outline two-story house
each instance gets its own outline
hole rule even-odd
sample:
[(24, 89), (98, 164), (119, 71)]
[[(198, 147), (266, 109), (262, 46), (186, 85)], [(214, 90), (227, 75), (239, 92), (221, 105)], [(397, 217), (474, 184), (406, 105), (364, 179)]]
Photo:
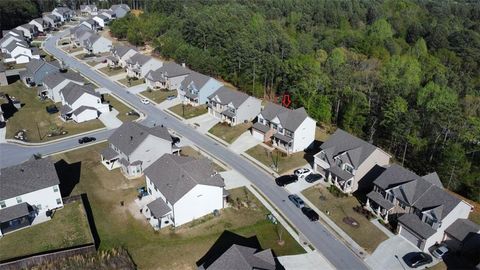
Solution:
[(96, 5), (94, 4), (91, 4), (87, 5), (80, 5), (80, 10), (81, 14), (85, 16), (90, 15), (97, 15), (98, 10)]
[(211, 95), (208, 98), (208, 110), (209, 114), (223, 122), (227, 123), (232, 126), (251, 121), (260, 113), (261, 107), (261, 101), (242, 92), (227, 88), (224, 86), (217, 90)]
[(69, 71), (65, 73), (54, 73), (47, 76), (44, 79), (43, 87), (38, 87), (38, 93), (40, 97), (46, 98), (50, 99), (56, 103), (61, 102), (60, 91), (69, 83), (74, 83), (80, 85), (85, 85), (84, 80), (82, 76), (78, 73)]
[(84, 25), (80, 24), (80, 25), (70, 28), (70, 38), (73, 44), (75, 44), (77, 47), (82, 46), (84, 40), (95, 33), (93, 30), (88, 27)]
[(164, 154), (170, 154), (179, 153), (180, 149), (176, 145), (171, 135), (166, 127), (162, 126), (147, 127), (135, 122), (126, 122), (121, 125), (108, 139), (109, 146), (101, 152), (101, 162), (110, 170), (120, 167), (123, 174), (128, 178), (134, 178), (143, 175), (144, 170)]
[(207, 104), (209, 96), (213, 94), (217, 90), (224, 85), (220, 82), (210, 77), (197, 72), (192, 71), (182, 82), (178, 91), (178, 95), (181, 101), (185, 103), (193, 106), (197, 106)]
[(36, 59), (32, 59), (26, 66), (26, 70), (24, 72), (20, 72), (20, 77), (24, 83), (28, 86), (35, 86), (35, 85), (39, 86), (43, 85), (44, 78), (49, 75), (60, 72), (60, 64), (57, 62), (47, 62), (43, 60)]
[(451, 226), (457, 219), (467, 219), (472, 209), (472, 206), (444, 189), (442, 184), (437, 174), (433, 173), (421, 177), (409, 170), (397, 164), (394, 164), (389, 167), (373, 181), (374, 189), (367, 196), (366, 208), (370, 210), (380, 218), (387, 222), (391, 219), (398, 221), (397, 230), (399, 234), (419, 248), (424, 251), (436, 243), (440, 243), (444, 238), (445, 230)]
[(15, 29), (22, 31), (24, 36), (25, 37), (29, 40), (31, 40), (38, 35), (38, 30), (34, 25), (30, 24), (26, 23), (28, 24), (23, 24), (19, 26), (18, 25)]
[(60, 18), (60, 21), (63, 23), (67, 21), (70, 21), (73, 16), (74, 16), (74, 12), (70, 9), (66, 7), (56, 7), (52, 12), (52, 14)]
[(146, 74), (145, 79), (147, 86), (154, 90), (162, 89), (169, 90), (175, 90), (179, 89), (182, 82), (190, 73), (190, 70), (186, 69), (184, 65), (179, 65), (173, 62), (166, 62), (159, 69), (150, 71)]
[(101, 15), (102, 15), (108, 18), (110, 22), (111, 21), (114, 20), (118, 17), (116, 17), (116, 13), (114, 11), (110, 10), (102, 10), (100, 14)]
[(91, 53), (96, 54), (103, 53), (111, 51), (112, 46), (112, 42), (108, 39), (102, 36), (96, 34), (92, 34), (83, 40), (83, 44), (82, 45), (84, 49), (87, 53)]
[(72, 120), (79, 123), (91, 120), (98, 118), (101, 113), (107, 113), (110, 109), (108, 103), (102, 103), (101, 95), (96, 92), (91, 85), (80, 85), (73, 82), (70, 82), (59, 91), (62, 105), (60, 112), (60, 117), (66, 121)]
[(46, 216), (49, 211), (64, 207), (59, 187), (60, 183), (53, 161), (49, 158), (45, 158), (36, 160), (32, 159), (21, 164), (9, 167), (3, 168), (0, 171), (0, 237), (7, 233), (11, 232), (24, 227), (32, 225), (35, 219), (40, 216)]
[(325, 177), (328, 181), (332, 183), (345, 193), (354, 193), (358, 188), (362, 178), (376, 166), (388, 166), (391, 156), (375, 146), (338, 128), (320, 147), (320, 151), (314, 156), (314, 170)]
[(116, 5), (112, 5), (110, 9), (112, 11), (115, 13), (116, 18), (122, 18), (127, 15), (127, 14), (130, 10), (129, 6), (126, 4), (120, 4)]
[(97, 30), (99, 26), (97, 21), (96, 21), (91, 18), (86, 20), (82, 22), (81, 21), (81, 25), (83, 25), (90, 29), (91, 30), (95, 31)]
[(146, 180), (146, 185), (149, 197), (144, 199), (151, 200), (142, 211), (149, 220), (150, 224), (157, 229), (172, 225), (176, 227), (192, 221), (215, 211), (224, 208), (224, 194), (226, 194), (224, 188), (224, 180), (219, 174), (214, 171), (210, 161), (205, 158), (201, 159), (196, 159), (189, 157), (166, 154), (158, 159), (149, 167), (145, 171)]
[(116, 67), (120, 67), (125, 68), (127, 65), (127, 60), (138, 52), (137, 49), (131, 46), (117, 44), (112, 47), (111, 53), (112, 51), (112, 55), (111, 57), (107, 57), (107, 65), (113, 68)]
[(43, 33), (47, 31), (48, 29), (47, 30), (48, 25), (44, 22), (42, 18), (37, 18), (30, 21), (29, 24), (35, 26), (38, 31), (38, 32)]
[(104, 28), (109, 22), (109, 18), (104, 15), (100, 14), (93, 17), (92, 19), (96, 21), (98, 25), (100, 30)]
[(134, 77), (140, 79), (145, 77), (148, 72), (161, 68), (163, 66), (163, 62), (152, 57), (144, 55), (140, 53), (137, 53), (132, 56), (126, 60), (127, 66), (127, 77)]
[(266, 142), (271, 142), (274, 147), (288, 154), (303, 151), (311, 146), (315, 139), (316, 121), (309, 117), (306, 111), (303, 107), (296, 109), (289, 109), (277, 104), (269, 102), (261, 112), (257, 115), (257, 122), (254, 123), (252, 127), (252, 136), (259, 140)]
[(28, 63), (33, 59), (40, 59), (40, 55), (38, 53), (38, 48), (30, 48), (28, 43), (24, 41), (17, 41), (13, 39), (5, 46), (1, 48), (2, 52), (4, 53), (4, 57), (3, 62), (10, 63), (14, 62), (18, 64)]
[(44, 14), (42, 18), (44, 23), (44, 25), (47, 30), (51, 30), (55, 29), (60, 26), (61, 22), (61, 21), (59, 17), (52, 14)]
[(3, 53), (5, 49), (5, 47), (13, 41), (20, 42), (25, 42), (25, 38), (23, 36), (23, 32), (21, 36), (17, 35), (14, 35), (8, 32), (0, 39), (0, 47)]

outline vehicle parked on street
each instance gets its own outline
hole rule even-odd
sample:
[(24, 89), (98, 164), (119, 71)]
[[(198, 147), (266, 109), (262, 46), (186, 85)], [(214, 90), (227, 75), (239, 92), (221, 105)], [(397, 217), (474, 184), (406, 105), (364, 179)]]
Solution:
[(305, 177), (305, 181), (309, 183), (313, 183), (324, 178), (324, 176), (320, 174), (316, 174), (312, 173), (310, 174)]
[(300, 178), (303, 178), (308, 175), (312, 173), (312, 172), (313, 171), (308, 168), (299, 168), (294, 171), (294, 174)]
[(279, 186), (285, 186), (287, 185), (298, 181), (298, 177), (295, 175), (284, 175), (275, 179), (276, 184)]
[(142, 101), (141, 102), (146, 105), (150, 104), (150, 101), (148, 99), (144, 98), (140, 100)]
[(301, 209), (303, 213), (310, 221), (317, 221), (319, 220), (319, 216), (317, 212), (316, 212), (312, 209), (309, 207), (305, 206)]
[(448, 247), (444, 244), (441, 244), (435, 247), (434, 248), (431, 253), (432, 253), (433, 256), (438, 259), (442, 259), (442, 258), (445, 254), (449, 252), (449, 251)]
[(82, 144), (94, 141), (97, 139), (94, 137), (83, 137), (78, 140), (79, 144)]
[(303, 200), (298, 196), (298, 195), (292, 194), (288, 196), (289, 200), (294, 203), (297, 208), (301, 208), (305, 206), (305, 204)]
[(408, 254), (404, 256), (404, 260), (407, 265), (412, 268), (417, 268), (424, 265), (431, 263), (434, 259), (429, 255), (425, 253), (421, 252), (414, 252), (412, 253), (408, 253)]

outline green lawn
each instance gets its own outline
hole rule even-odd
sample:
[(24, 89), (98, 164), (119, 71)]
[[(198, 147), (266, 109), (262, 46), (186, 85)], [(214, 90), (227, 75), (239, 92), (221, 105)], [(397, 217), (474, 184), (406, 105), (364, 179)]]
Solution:
[(177, 96), (177, 92), (175, 91), (167, 91), (157, 90), (153, 90), (149, 91), (147, 90), (140, 93), (140, 94), (148, 98), (154, 102), (158, 104), (164, 101), (170, 96)]
[[(318, 209), (325, 213), (329, 210), (329, 218), (331, 219), (343, 230), (358, 244), (364, 248), (367, 252), (372, 253), (380, 243), (388, 238), (385, 234), (374, 225), (366, 218), (362, 215), (354, 211), (353, 208), (359, 204), (358, 200), (353, 196), (341, 198), (334, 197), (327, 189), (322, 186), (317, 185), (302, 192)], [(344, 217), (351, 217), (357, 221), (360, 225), (357, 229), (343, 222)]]
[(206, 113), (209, 111), (205, 105), (195, 106), (179, 104), (172, 107), (168, 108), (168, 110), (185, 119), (189, 119)]
[(115, 97), (108, 94), (104, 94), (103, 97), (105, 101), (109, 103), (112, 107), (116, 109), (119, 113), (116, 117), (123, 122), (127, 122), (135, 120), (139, 117), (135, 115), (126, 115), (126, 113), (131, 111), (134, 110), (121, 102), (116, 98)]
[[(51, 100), (40, 101), (36, 93), (36, 88), (27, 88), (22, 82), (18, 81), (13, 84), (6, 86), (0, 87), (0, 91), (15, 97), (25, 105), (15, 113), (12, 117), (8, 119), (6, 135), (6, 139), (13, 139), (16, 132), (23, 129), (27, 129), (27, 135), (28, 141), (33, 142), (47, 141), (96, 129), (105, 127), (100, 120), (96, 119), (81, 123), (76, 123), (72, 121), (68, 122), (62, 121), (59, 117), (59, 113), (53, 114), (47, 114), (45, 107), (54, 104)], [(47, 134), (60, 130), (69, 132), (65, 135), (48, 137)]]
[(250, 122), (248, 123), (243, 123), (232, 127), (226, 123), (218, 123), (209, 130), (208, 132), (220, 138), (229, 143), (231, 143), (235, 141), (238, 137), (250, 128), (252, 124)]
[(99, 62), (95, 61), (88, 61), (87, 64), (92, 67), (93, 67), (99, 64)]
[(84, 244), (93, 243), (93, 239), (91, 235), (85, 211), (81, 202), (77, 201), (66, 205), (61, 209), (56, 212), (52, 220), (42, 223), (5, 235), (0, 242), (1, 249), (0, 256), (0, 261), (10, 258), (29, 255), (56, 249), (65, 248)]
[(108, 76), (112, 76), (120, 74), (124, 72), (124, 69), (120, 67), (116, 68), (111, 68), (107, 66), (107, 67), (100, 68), (99, 71), (100, 71)]
[[(125, 179), (118, 169), (109, 172), (99, 161), (100, 152), (107, 144), (102, 143), (96, 145), (57, 155), (55, 159), (64, 159), (69, 163), (81, 162), (81, 174), (79, 184), (73, 189), (73, 194), (87, 193), (93, 213), (97, 230), (101, 241), (100, 250), (121, 246), (127, 249), (139, 269), (196, 269), (195, 262), (203, 256), (223, 231), (227, 229), (241, 234), (248, 237), (257, 234), (264, 248), (272, 248), (277, 255), (296, 254), (305, 252), (287, 233), (282, 233), (286, 244), (281, 246), (276, 243), (276, 227), (265, 220), (266, 209), (249, 193), (250, 202), (248, 206), (237, 209), (229, 208), (222, 210), (219, 217), (208, 216), (195, 222), (187, 224), (174, 230), (167, 228), (156, 233), (142, 217), (138, 219), (134, 217), (128, 207), (136, 197), (136, 188), (145, 185), (144, 177), (132, 180)], [(138, 214), (137, 206), (132, 206), (134, 213)], [(121, 206), (120, 201), (125, 201), (125, 206)], [(237, 194), (236, 190), (230, 193)]]
[(300, 152), (287, 155), (280, 151), (276, 150), (271, 151), (261, 145), (258, 145), (245, 151), (245, 152), (268, 167), (273, 168), (274, 161), (278, 161), (278, 173), (281, 174), (285, 173), (300, 167), (304, 166), (308, 163), (304, 156), (305, 156), (305, 152)]
[(131, 79), (129, 84), (128, 78), (123, 78), (125, 79), (118, 80), (118, 82), (128, 87), (131, 87), (139, 85), (144, 83), (144, 79)]

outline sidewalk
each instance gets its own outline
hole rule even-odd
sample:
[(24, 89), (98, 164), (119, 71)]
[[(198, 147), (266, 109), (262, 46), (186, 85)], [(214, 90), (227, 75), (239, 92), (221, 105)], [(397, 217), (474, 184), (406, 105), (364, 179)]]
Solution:
[(0, 143), (2, 143), (6, 142), (6, 138), (5, 140), (6, 134), (6, 127), (2, 128), (0, 130)]
[(370, 222), (373, 223), (373, 225), (374, 225), (384, 233), (390, 238), (394, 237), (396, 235), (394, 234), (379, 222), (378, 219), (375, 219)]

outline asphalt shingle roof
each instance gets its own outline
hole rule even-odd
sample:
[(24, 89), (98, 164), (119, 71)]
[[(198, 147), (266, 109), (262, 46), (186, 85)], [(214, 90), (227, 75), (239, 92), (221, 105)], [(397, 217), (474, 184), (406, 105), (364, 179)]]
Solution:
[(411, 214), (404, 214), (398, 218), (398, 222), (400, 223), (409, 229), (413, 231), (424, 239), (428, 239), (431, 236), (437, 231), (432, 228), (432, 227), (421, 221), (419, 217), (417, 215)]
[(242, 92), (227, 88), (228, 87), (222, 86), (211, 95), (210, 94), (209, 99), (213, 99), (214, 97), (218, 97), (219, 100), (222, 105), (226, 105), (232, 103), (233, 107), (238, 109), (249, 97), (250, 96)]
[(135, 65), (136, 64), (140, 65), (141, 66), (148, 62), (148, 61), (152, 59), (152, 57), (144, 55), (140, 53), (136, 53), (127, 60), (127, 62)]
[(458, 219), (448, 227), (445, 231), (447, 233), (454, 238), (462, 242), (471, 234), (474, 233), (479, 233), (480, 231), (480, 225), (475, 223), (474, 222), (467, 219)]
[(96, 93), (92, 86), (88, 85), (79, 85), (75, 83), (71, 82), (64, 87), (64, 88), (60, 90), (60, 92), (63, 96), (66, 103), (71, 105), (72, 104), (79, 98), (84, 94), (89, 94), (97, 97), (101, 96), (97, 93)]
[(73, 81), (81, 83), (84, 81), (82, 76), (79, 73), (75, 72), (68, 72), (64, 73), (57, 73), (51, 74), (45, 77), (44, 80), (44, 85), (48, 86), (49, 88), (53, 88), (57, 86), (64, 81), (67, 80)]
[(277, 117), (279, 120), (282, 127), (290, 131), (294, 132), (303, 122), (308, 116), (306, 110), (302, 107), (294, 110), (286, 108), (277, 104), (272, 103), (268, 102), (264, 109), (261, 111), (261, 115), (267, 120), (270, 121)]
[(173, 62), (165, 62), (162, 67), (154, 71), (150, 71), (147, 75), (147, 78), (154, 81), (161, 81), (165, 79), (165, 78), (169, 78), (186, 75), (190, 73), (191, 72), (187, 69)]
[(0, 209), (0, 223), (2, 223), (10, 221), (17, 218), (23, 217), (27, 215), (29, 215), (30, 211), (33, 211), (32, 207), (27, 204), (29, 203), (24, 202), (19, 204), (12, 206), (6, 208)]
[(147, 205), (147, 206), (150, 210), (152, 215), (157, 218), (160, 218), (172, 211), (168, 205), (160, 198), (158, 198)]
[(128, 52), (131, 50), (137, 51), (137, 49), (133, 47), (129, 46), (121, 45), (115, 45), (112, 50), (117, 56), (121, 58), (122, 57)]
[(226, 269), (233, 270), (249, 270), (254, 269), (275, 270), (276, 268), (275, 262), (272, 251), (269, 249), (261, 251), (257, 251), (257, 249), (240, 245), (234, 244), (210, 265), (204, 269), (213, 270), (222, 270)]
[(181, 89), (183, 89), (185, 91), (190, 84), (193, 83), (195, 89), (199, 90), (212, 78), (210, 77), (197, 72), (193, 72), (193, 71), (182, 81), (181, 85)]

